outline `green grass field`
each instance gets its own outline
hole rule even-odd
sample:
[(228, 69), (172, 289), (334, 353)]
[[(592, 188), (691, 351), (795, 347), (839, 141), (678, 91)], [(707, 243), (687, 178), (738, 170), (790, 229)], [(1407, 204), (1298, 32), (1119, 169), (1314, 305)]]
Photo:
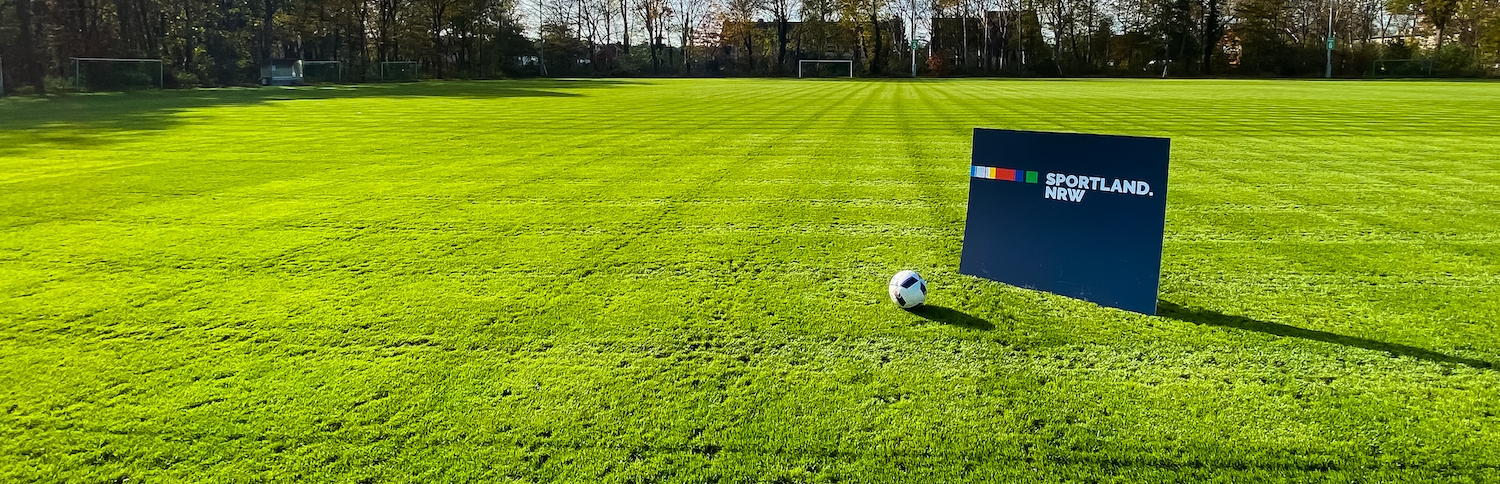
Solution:
[[(328, 88), (181, 91), (0, 100), (0, 481), (88, 482), (233, 481), (981, 482), (992, 481), (1500, 481), (1500, 135), (1500, 84), (1483, 82), (582, 80), (426, 83)], [(974, 126), (1171, 137), (1172, 165), (1159, 317), (1143, 316), (956, 274), (967, 198), (969, 143)], [(928, 276), (934, 307), (914, 314), (895, 309), (883, 293), (889, 275), (907, 267)]]

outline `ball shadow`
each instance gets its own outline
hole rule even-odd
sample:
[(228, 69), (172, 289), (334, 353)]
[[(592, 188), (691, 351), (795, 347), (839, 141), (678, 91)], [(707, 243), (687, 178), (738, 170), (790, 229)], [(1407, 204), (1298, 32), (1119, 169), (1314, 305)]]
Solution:
[(961, 311), (945, 307), (932, 305), (923, 305), (907, 311), (913, 314), (932, 321), (954, 326), (985, 331), (993, 330), (995, 326), (987, 320)]

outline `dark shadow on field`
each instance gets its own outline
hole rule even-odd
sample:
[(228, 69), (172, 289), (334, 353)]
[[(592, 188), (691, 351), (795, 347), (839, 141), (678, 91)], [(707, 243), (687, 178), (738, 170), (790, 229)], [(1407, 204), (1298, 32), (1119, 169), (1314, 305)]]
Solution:
[[(579, 97), (590, 89), (610, 88), (633, 83), (628, 81), (601, 79), (593, 80), (535, 79), (531, 80), (445, 81), (280, 87), (222, 88), (91, 93), (0, 98), (0, 154), (16, 154), (41, 147), (87, 148), (112, 144), (120, 140), (116, 133), (165, 130), (184, 121), (176, 115), (187, 110), (226, 105), (250, 105), (276, 101), (368, 98), (463, 98), (480, 99), (530, 97)], [(264, 122), (296, 125), (299, 121), (295, 108), (288, 110), (286, 118), (268, 119)], [(495, 112), (494, 116), (505, 116), (505, 112)]]
[(958, 327), (988, 331), (996, 327), (987, 320), (953, 309), (940, 306), (923, 305), (908, 311), (914, 314), (929, 320)]
[(1388, 353), (1437, 363), (1460, 364), (1479, 369), (1493, 369), (1493, 364), (1487, 361), (1459, 357), (1410, 346), (1342, 335), (1321, 331), (1300, 328), (1283, 324), (1252, 319), (1241, 316), (1229, 315), (1210, 310), (1188, 308), (1163, 300), (1158, 305), (1158, 315), (1169, 318), (1196, 324), (1241, 329), (1279, 336), (1293, 337)]

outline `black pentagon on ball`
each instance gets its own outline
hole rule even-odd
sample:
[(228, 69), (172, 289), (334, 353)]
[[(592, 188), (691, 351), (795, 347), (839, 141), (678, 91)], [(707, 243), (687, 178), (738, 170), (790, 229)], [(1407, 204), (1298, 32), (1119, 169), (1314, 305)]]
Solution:
[(920, 290), (923, 295), (927, 295), (927, 289), (924, 281), (919, 287)]
[(899, 294), (894, 297), (899, 305), (904, 306), (906, 305), (906, 302)]
[(917, 282), (917, 277), (910, 277), (901, 284), (901, 287), (905, 288), (909, 288), (909, 287)]

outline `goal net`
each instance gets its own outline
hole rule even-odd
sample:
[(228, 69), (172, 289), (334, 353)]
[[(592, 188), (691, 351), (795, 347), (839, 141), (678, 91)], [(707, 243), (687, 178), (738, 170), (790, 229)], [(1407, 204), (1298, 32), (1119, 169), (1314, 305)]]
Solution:
[(844, 77), (853, 78), (855, 73), (852, 60), (799, 60), (798, 72), (799, 78), (818, 77)]
[(1374, 61), (1369, 77), (1390, 78), (1430, 77), (1432, 73), (1432, 59), (1386, 59)]
[(413, 81), (417, 80), (417, 62), (413, 61), (384, 61), (379, 64), (379, 78), (383, 81)]
[(73, 87), (81, 91), (100, 91), (146, 89), (159, 89), (164, 87), (163, 65), (161, 59), (113, 58), (88, 58), (77, 57), (71, 58), (73, 65)]
[(343, 82), (344, 68), (342, 61), (310, 61), (304, 60), (302, 71), (303, 79), (305, 83), (336, 83)]

